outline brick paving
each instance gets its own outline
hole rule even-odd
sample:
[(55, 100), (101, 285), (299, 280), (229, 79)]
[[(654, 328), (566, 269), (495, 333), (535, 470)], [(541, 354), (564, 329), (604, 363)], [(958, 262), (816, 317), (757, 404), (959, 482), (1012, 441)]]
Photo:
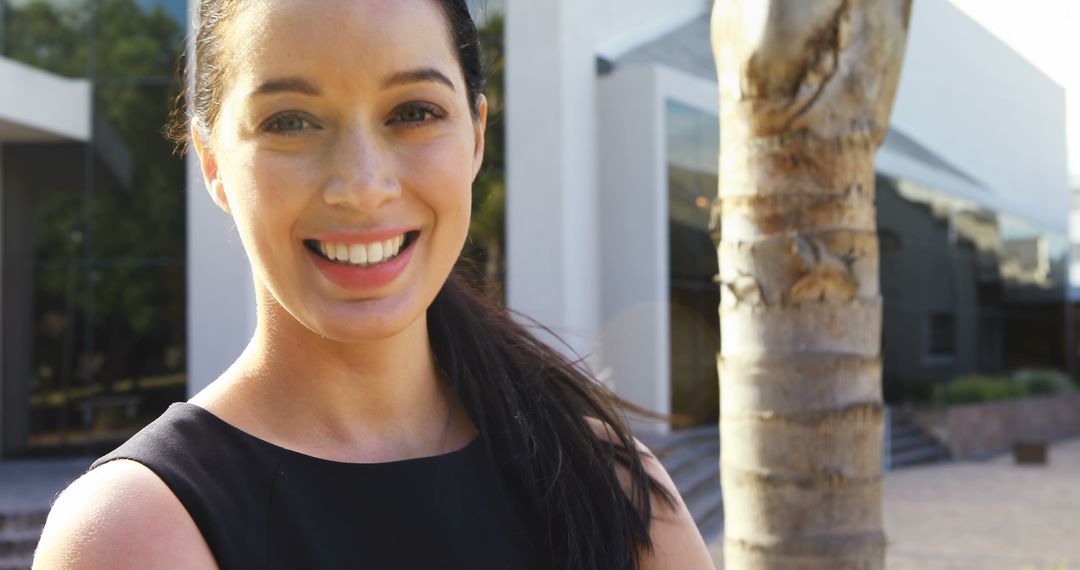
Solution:
[[(984, 461), (957, 462), (895, 470), (885, 475), (885, 525), (889, 543), (886, 568), (892, 570), (1080, 570), (1080, 437), (1054, 443), (1049, 450), (1047, 466), (1020, 466), (1013, 463), (1011, 455), (1003, 455)], [(722, 537), (710, 545), (718, 568), (722, 568)]]

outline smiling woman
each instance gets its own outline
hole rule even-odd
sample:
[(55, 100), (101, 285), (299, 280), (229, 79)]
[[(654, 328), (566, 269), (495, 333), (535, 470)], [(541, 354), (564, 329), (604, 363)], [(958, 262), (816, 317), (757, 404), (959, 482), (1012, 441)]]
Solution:
[(253, 270), (259, 319), (253, 339), (232, 366), (190, 401), (175, 404), (151, 425), (95, 464), (59, 498), (45, 527), (35, 567), (412, 568), (707, 568), (711, 565), (701, 538), (660, 463), (629, 434), (617, 398), (593, 378), (476, 293), (455, 271), (468, 231), (472, 184), (481, 166), (487, 110), (475, 28), (463, 0), (206, 0), (200, 4), (190, 115), (179, 117), (173, 135), (196, 150), (211, 198), (236, 224)]

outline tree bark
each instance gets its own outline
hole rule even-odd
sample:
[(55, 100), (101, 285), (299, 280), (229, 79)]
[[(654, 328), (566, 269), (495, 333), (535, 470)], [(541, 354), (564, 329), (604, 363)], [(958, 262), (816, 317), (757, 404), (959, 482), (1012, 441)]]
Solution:
[(874, 198), (874, 155), (886, 133), (905, 46), (912, 0), (715, 0), (711, 30), (721, 95), (720, 217), (721, 351), (720, 355), (722, 480), (725, 498), (725, 567), (730, 569), (785, 568), (813, 569), (884, 568), (885, 544), (881, 509), (883, 430), (880, 346), (881, 308)]

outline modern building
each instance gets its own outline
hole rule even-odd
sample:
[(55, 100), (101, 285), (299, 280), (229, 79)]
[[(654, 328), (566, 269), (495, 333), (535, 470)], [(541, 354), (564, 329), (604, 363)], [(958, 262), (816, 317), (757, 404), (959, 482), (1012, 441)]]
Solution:
[[(566, 1), (509, 3), (507, 14), (508, 259), (507, 290), (510, 305), (552, 326), (593, 362), (621, 395), (650, 410), (688, 415), (695, 423), (715, 420), (718, 406), (715, 358), (719, 348), (715, 248), (710, 238), (709, 210), (716, 193), (719, 149), (716, 73), (709, 43), (709, 1), (595, 0), (587, 3)], [(933, 383), (976, 373), (1000, 374), (1027, 367), (1073, 370), (1076, 356), (1070, 314), (1066, 309), (1069, 199), (1066, 159), (1064, 90), (946, 0), (919, 0), (914, 6), (904, 68), (889, 135), (877, 157), (882, 292), (884, 299), (883, 350), (885, 392), (890, 401), (925, 395)]]
[[(172, 71), (193, 4), (183, 0), (0, 0), (0, 316), (0, 457), (102, 453), (177, 402), (202, 389), (241, 352), (255, 324), (250, 270), (230, 219), (211, 203), (193, 157), (178, 161), (158, 131), (179, 86)], [(718, 346), (716, 258), (707, 215), (717, 187), (718, 134), (716, 77), (708, 39), (708, 0), (479, 0), (491, 12), (506, 8), (507, 298), (509, 305), (550, 326), (627, 399), (654, 411), (683, 413), (702, 423), (715, 418), (718, 400), (715, 354)], [(1076, 353), (1066, 298), (1069, 196), (1065, 170), (1063, 90), (945, 0), (916, 1), (905, 68), (889, 137), (878, 156), (886, 392), (900, 395), (955, 376), (1028, 367), (1072, 368)]]

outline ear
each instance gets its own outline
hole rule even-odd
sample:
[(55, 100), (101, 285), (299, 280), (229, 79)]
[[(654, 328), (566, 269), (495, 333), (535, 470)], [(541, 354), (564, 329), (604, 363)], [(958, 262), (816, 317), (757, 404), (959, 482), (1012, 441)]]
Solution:
[(220, 176), (216, 154), (203, 140), (193, 124), (190, 134), (200, 165), (208, 192), (215, 203), (226, 213), (231, 215), (231, 211), (225, 191), (224, 184)]
[(488, 101), (484, 95), (480, 93), (479, 97), (477, 117), (475, 121), (475, 140), (476, 142), (474, 152), (474, 174), (473, 179), (475, 180), (483, 164), (485, 145), (486, 128), (488, 111)]

